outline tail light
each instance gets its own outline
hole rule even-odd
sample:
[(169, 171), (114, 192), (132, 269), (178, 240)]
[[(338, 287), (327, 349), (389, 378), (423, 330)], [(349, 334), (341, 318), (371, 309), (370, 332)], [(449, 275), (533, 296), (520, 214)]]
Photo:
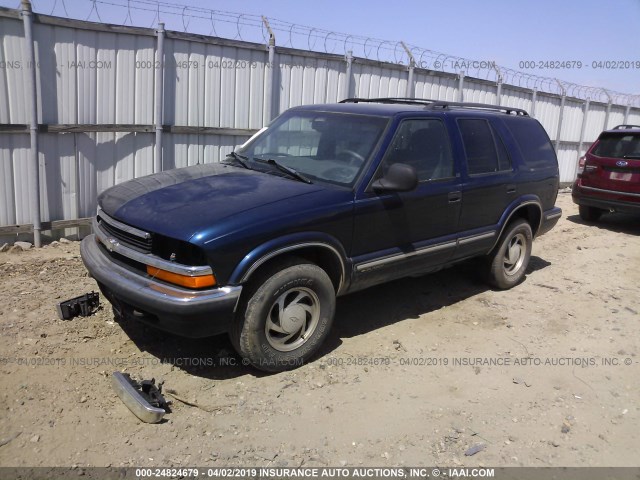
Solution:
[(593, 164), (588, 160), (586, 155), (579, 159), (578, 169), (577, 174), (580, 175), (584, 174), (585, 172), (589, 173), (594, 171), (598, 169), (598, 165)]

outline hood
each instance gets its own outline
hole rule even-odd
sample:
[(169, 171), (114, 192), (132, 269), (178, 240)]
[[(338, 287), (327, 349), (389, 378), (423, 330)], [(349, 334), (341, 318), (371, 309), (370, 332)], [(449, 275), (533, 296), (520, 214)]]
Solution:
[(120, 221), (143, 230), (187, 241), (195, 234), (226, 218), (277, 202), (289, 202), (294, 198), (325, 190), (322, 186), (300, 182), (291, 179), (223, 164), (205, 164), (168, 171), (132, 180), (108, 189), (98, 197), (98, 204), (107, 214)]

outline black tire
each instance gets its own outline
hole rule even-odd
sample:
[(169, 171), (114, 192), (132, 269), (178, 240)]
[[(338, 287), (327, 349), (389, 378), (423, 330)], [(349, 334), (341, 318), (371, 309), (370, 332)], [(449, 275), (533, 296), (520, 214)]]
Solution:
[(599, 220), (601, 216), (604, 212), (603, 210), (598, 208), (589, 206), (579, 205), (579, 214), (582, 220), (589, 222), (595, 222)]
[(284, 265), (279, 269), (271, 269), (247, 287), (246, 295), (241, 302), (237, 318), (230, 336), (234, 346), (243, 358), (243, 363), (249, 363), (262, 371), (275, 372), (293, 369), (300, 366), (316, 352), (327, 336), (333, 322), (336, 299), (334, 287), (327, 273), (315, 264), (299, 263), (292, 265)]
[(524, 277), (531, 256), (533, 235), (529, 223), (523, 219), (519, 219), (508, 225), (499, 242), (488, 258), (489, 265), (487, 279), (488, 283), (499, 289), (509, 289), (520, 283)]

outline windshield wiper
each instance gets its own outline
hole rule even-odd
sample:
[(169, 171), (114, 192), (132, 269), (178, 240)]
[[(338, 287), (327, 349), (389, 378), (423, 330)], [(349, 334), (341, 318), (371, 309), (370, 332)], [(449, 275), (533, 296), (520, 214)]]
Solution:
[(640, 155), (633, 154), (631, 155), (624, 155), (623, 158), (626, 159), (640, 159)]
[(314, 183), (309, 179), (300, 173), (293, 169), (277, 162), (276, 160), (272, 159), (262, 159), (254, 158), (254, 160), (261, 163), (265, 163), (271, 165), (275, 167), (279, 170), (298, 180), (308, 184)]
[(231, 158), (233, 159), (243, 167), (246, 169), (252, 170), (251, 169), (247, 162), (249, 157), (239, 154), (234, 151), (233, 151), (227, 155), (226, 158)]

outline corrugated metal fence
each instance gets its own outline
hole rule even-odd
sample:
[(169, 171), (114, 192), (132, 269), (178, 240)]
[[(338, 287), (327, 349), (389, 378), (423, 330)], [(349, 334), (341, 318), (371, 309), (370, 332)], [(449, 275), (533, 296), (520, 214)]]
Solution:
[[(162, 169), (218, 161), (276, 115), (295, 105), (338, 101), (347, 97), (414, 97), (444, 100), (460, 100), (521, 107), (540, 120), (554, 142), (558, 153), (562, 182), (574, 180), (577, 159), (604, 128), (623, 123), (640, 123), (640, 108), (585, 100), (502, 83), (373, 60), (272, 46), (270, 51), (268, 45), (178, 32), (104, 24), (33, 14), (33, 41), (35, 46), (40, 184), (40, 210), (43, 230), (73, 226), (96, 211), (96, 196), (109, 186)], [(0, 236), (30, 231), (33, 210), (29, 162), (29, 77), (32, 72), (20, 10), (0, 9), (0, 222)], [(156, 129), (161, 131), (161, 166), (155, 152)], [(162, 119), (156, 117), (155, 99), (161, 94)], [(163, 35), (164, 57), (158, 57), (158, 36)], [(158, 79), (164, 79), (163, 91), (158, 92)]]

